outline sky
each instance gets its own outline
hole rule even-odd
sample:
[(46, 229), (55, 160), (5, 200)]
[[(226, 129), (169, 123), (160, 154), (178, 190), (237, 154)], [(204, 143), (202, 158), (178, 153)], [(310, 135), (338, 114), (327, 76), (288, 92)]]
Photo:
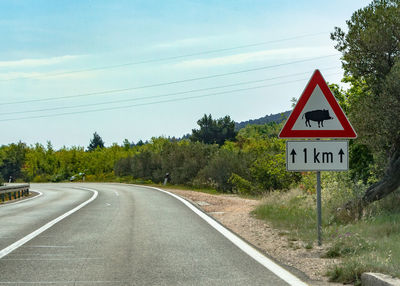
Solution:
[(86, 147), (96, 131), (108, 146), (122, 143), (124, 139), (134, 142), (160, 136), (182, 137), (198, 126), (196, 122), (206, 113), (217, 119), (229, 115), (236, 123), (290, 110), (292, 97), (299, 98), (314, 70), (319, 69), (327, 82), (339, 84), (343, 74), (339, 54), (329, 36), (336, 26), (345, 28), (353, 12), (368, 5), (370, 1), (354, 0), (316, 1), (262, 0), (219, 0), (144, 1), (68, 0), (0, 0), (0, 146), (21, 141), (31, 145), (37, 143), (46, 145), (49, 140), (55, 148), (78, 146)]

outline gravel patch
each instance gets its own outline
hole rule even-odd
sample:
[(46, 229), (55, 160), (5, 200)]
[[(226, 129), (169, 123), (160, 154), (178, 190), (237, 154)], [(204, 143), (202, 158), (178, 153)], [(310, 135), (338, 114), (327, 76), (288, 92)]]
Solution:
[(237, 234), (276, 260), (283, 264), (297, 269), (302, 272), (312, 280), (312, 285), (343, 285), (335, 283), (329, 283), (327, 277), (324, 276), (329, 266), (339, 262), (335, 259), (329, 259), (321, 258), (321, 255), (326, 252), (327, 245), (321, 246), (313, 245), (312, 249), (306, 249), (305, 244), (300, 241), (292, 241), (287, 238), (288, 231), (274, 229), (266, 222), (255, 218), (250, 214), (260, 202), (259, 200), (247, 199), (241, 198), (235, 195), (215, 195), (193, 191), (168, 189), (171, 192), (187, 199), (198, 206), (204, 211)]

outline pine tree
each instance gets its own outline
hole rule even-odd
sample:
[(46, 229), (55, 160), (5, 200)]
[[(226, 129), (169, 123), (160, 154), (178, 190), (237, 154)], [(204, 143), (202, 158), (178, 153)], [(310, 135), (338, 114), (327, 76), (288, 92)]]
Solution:
[(93, 139), (90, 140), (90, 145), (89, 143), (88, 150), (89, 152), (92, 151), (96, 150), (98, 148), (104, 148), (104, 142), (100, 136), (100, 135), (96, 134), (98, 133), (96, 131), (93, 135)]

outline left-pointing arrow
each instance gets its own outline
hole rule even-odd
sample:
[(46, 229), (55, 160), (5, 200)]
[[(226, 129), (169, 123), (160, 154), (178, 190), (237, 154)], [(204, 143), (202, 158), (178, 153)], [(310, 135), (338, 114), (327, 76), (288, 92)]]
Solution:
[(292, 157), (292, 163), (295, 163), (295, 159), (296, 153), (294, 149), (293, 148), (290, 154)]

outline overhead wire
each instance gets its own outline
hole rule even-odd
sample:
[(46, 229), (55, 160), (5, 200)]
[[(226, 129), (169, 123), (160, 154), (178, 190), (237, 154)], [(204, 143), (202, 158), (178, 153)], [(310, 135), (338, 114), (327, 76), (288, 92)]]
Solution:
[(206, 51), (175, 56), (158, 58), (146, 60), (125, 63), (114, 65), (103, 66), (70, 71), (60, 72), (44, 73), (46, 74), (28, 76), (22, 77), (18, 77), (7, 79), (0, 79), (0, 82), (17, 80), (20, 79), (32, 79), (40, 77), (53, 77), (78, 73), (105, 70), (114, 69), (124, 67), (144, 64), (158, 62), (173, 60), (192, 57), (197, 56), (223, 52), (236, 50), (260, 46), (287, 41), (304, 38), (317, 36), (319, 35), (326, 34), (326, 32), (320, 32), (318, 33), (307, 34), (275, 40), (274, 40), (232, 47), (219, 49), (210, 50)]
[[(119, 93), (136, 90), (177, 84), (203, 80), (244, 73), (268, 69), (295, 64), (336, 56), (336, 54), (332, 54), (318, 57), (308, 58), (272, 65), (242, 70), (187, 79), (152, 84), (126, 88), (101, 91), (56, 97), (5, 102), (1, 105), (12, 105), (28, 103), (52, 101), (58, 100)], [(51, 111), (86, 107), (90, 107), (135, 101), (167, 97), (224, 88), (266, 81), (304, 74), (303, 72), (294, 74), (259, 80), (250, 81), (212, 87), (158, 95), (103, 102), (97, 103), (55, 107), (3, 113), (0, 115), (8, 115), (20, 113), (30, 113)], [(212, 50), (196, 53), (140, 61), (108, 66), (99, 67), (56, 73), (49, 73), (41, 76), (55, 76), (83, 72), (111, 69), (132, 65), (136, 65), (154, 62), (172, 60), (182, 58), (209, 54), (258, 46), (291, 40), (319, 35), (325, 33), (315, 33), (311, 34), (303, 35), (277, 40), (220, 49)], [(120, 106), (61, 113), (44, 115), (27, 116), (23, 117), (0, 119), (0, 122), (39, 118), (43, 118), (85, 113), (89, 113), (110, 110), (129, 108), (133, 107), (179, 101), (237, 92), (263, 88), (282, 84), (284, 83), (276, 83), (274, 84), (264, 85), (220, 92), (202, 95), (177, 98), (159, 101)], [(29, 78), (34, 77), (20, 77), (7, 80)], [(300, 81), (305, 79), (298, 80), (284, 82), (289, 83)]]
[[(43, 115), (30, 116), (26, 117), (21, 117), (4, 119), (0, 119), (0, 122), (16, 121), (20, 120), (33, 119), (55, 117), (86, 113), (91, 113), (103, 111), (117, 110), (126, 109), (134, 107), (151, 105), (165, 103), (175, 102), (179, 101), (183, 101), (191, 99), (201, 98), (219, 95), (239, 92), (258, 89), (274, 86), (292, 83), (307, 80), (307, 78), (300, 79), (278, 83), (273, 84), (263, 85), (253, 87), (238, 89), (208, 94), (179, 98), (158, 101), (146, 103), (141, 103), (137, 104), (112, 107), (96, 109), (86, 110), (80, 111), (59, 113), (55, 114)], [(334, 73), (329, 75), (335, 75), (340, 73)]]
[[(1, 116), (24, 113), (30, 113), (50, 111), (79, 108), (84, 107), (89, 107), (112, 104), (129, 102), (142, 100), (146, 100), (186, 94), (191, 93), (207, 91), (211, 90), (237, 86), (250, 84), (257, 83), (279, 79), (292, 77), (311, 73), (312, 71), (307, 72), (303, 72), (286, 75), (263, 79), (233, 83), (234, 84), (223, 85), (205, 88), (188, 90), (179, 92), (169, 93), (158, 95), (137, 97), (121, 100), (115, 100), (95, 103), (83, 104), (69, 106), (65, 106), (46, 108), (39, 109), (21, 110), (9, 112), (4, 112), (0, 113), (0, 117)], [(323, 70), (328, 70), (337, 69), (337, 67), (328, 67)]]
[(37, 102), (52, 101), (56, 100), (86, 97), (90, 96), (99, 95), (118, 93), (135, 90), (157, 87), (177, 84), (190, 82), (221, 77), (238, 74), (256, 71), (270, 69), (278, 67), (301, 63), (337, 56), (339, 54), (332, 54), (323, 56), (310, 58), (304, 58), (299, 60), (283, 63), (248, 69), (225, 73), (211, 75), (199, 77), (173, 81), (153, 84), (133, 87), (120, 89), (115, 89), (111, 90), (71, 95), (56, 97), (51, 97), (39, 99), (35, 99), (25, 100), (6, 102), (2, 102), (2, 106), (9, 105), (31, 103)]

